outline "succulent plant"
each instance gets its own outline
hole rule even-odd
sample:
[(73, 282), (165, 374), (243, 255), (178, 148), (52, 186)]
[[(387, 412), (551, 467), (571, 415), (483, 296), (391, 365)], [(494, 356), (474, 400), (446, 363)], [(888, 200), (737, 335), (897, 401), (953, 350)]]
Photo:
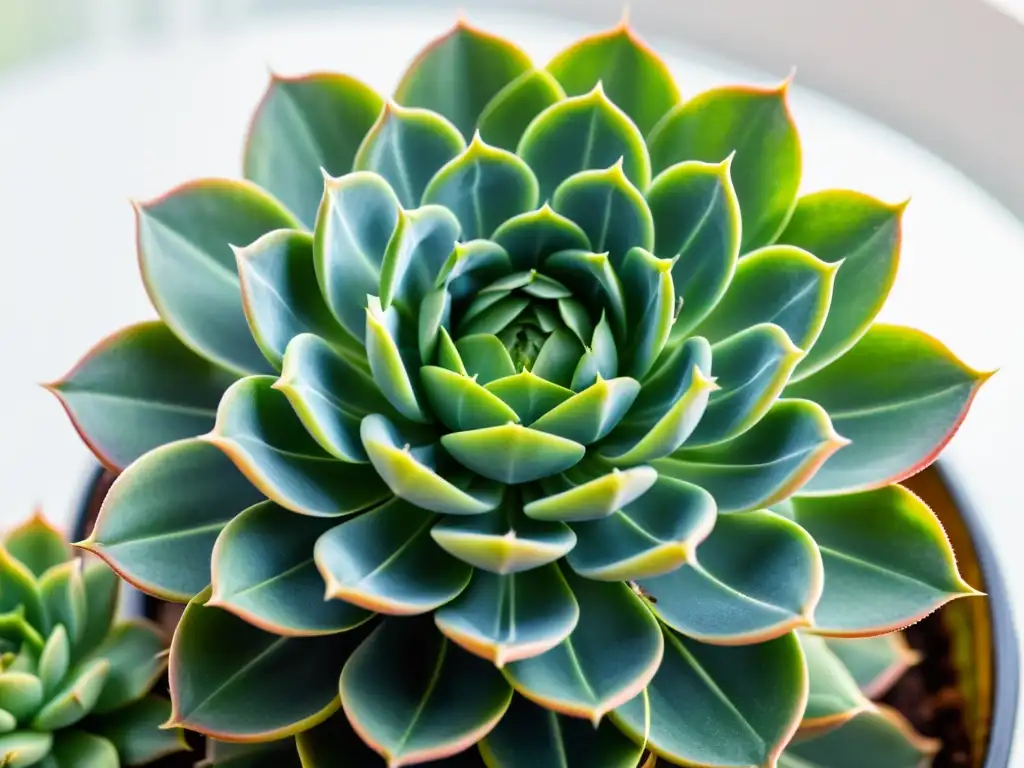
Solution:
[(115, 622), (120, 581), (115, 573), (95, 558), (83, 564), (62, 536), (39, 513), (6, 535), (0, 548), (0, 765), (9, 768), (111, 768), (143, 764), (183, 748), (180, 728), (160, 729), (170, 716), (170, 701), (151, 695), (151, 689), (166, 667), (166, 640), (157, 628), (141, 620)]
[(943, 528), (923, 501), (897, 483), (928, 465), (952, 436), (987, 375), (968, 368), (942, 344), (917, 330), (874, 322), (896, 276), (903, 207), (845, 190), (799, 195), (802, 151), (788, 105), (788, 85), (723, 87), (683, 99), (666, 66), (626, 25), (577, 41), (540, 70), (513, 44), (461, 22), (418, 54), (389, 101), (346, 74), (274, 77), (248, 132), (244, 181), (202, 178), (136, 207), (141, 274), (159, 317), (102, 340), (54, 389), (97, 457), (120, 474), (84, 547), (100, 555), (133, 585), (167, 600), (188, 602), (170, 648), (173, 722), (223, 742), (296, 742), (304, 766), (328, 765), (339, 749), (389, 767), (448, 760), (450, 764), (634, 766), (642, 759), (701, 766), (773, 766), (798, 729), (824, 737), (864, 705), (828, 657), (823, 639), (888, 634), (972, 590), (961, 578)]

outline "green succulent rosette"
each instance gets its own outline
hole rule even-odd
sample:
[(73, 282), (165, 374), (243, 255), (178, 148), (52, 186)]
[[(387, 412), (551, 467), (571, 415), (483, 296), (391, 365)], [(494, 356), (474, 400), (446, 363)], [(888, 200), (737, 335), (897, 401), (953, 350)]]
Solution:
[(150, 692), (166, 668), (166, 640), (157, 627), (141, 620), (115, 621), (120, 580), (103, 562), (75, 557), (69, 544), (39, 513), (6, 534), (0, 547), (0, 766), (7, 768), (111, 768), (140, 765), (185, 748), (179, 728), (160, 728), (170, 718), (171, 702)]
[(928, 465), (954, 433), (986, 375), (968, 368), (940, 343), (917, 330), (874, 322), (896, 275), (903, 207), (842, 189), (800, 195), (801, 152), (784, 85), (721, 87), (684, 100), (664, 63), (625, 26), (580, 40), (539, 70), (516, 45), (461, 23), (420, 52), (387, 102), (362, 82), (338, 73), (273, 79), (248, 132), (244, 181), (204, 178), (137, 207), (139, 256), (145, 284), (160, 317), (106, 338), (53, 388), (98, 458), (120, 474), (85, 545), (134, 585), (167, 600), (189, 602), (170, 649), (173, 722), (225, 742), (297, 741), (303, 766), (326, 766), (337, 748), (398, 766), (449, 760), (454, 764), (633, 766), (648, 752), (671, 765), (772, 766), (800, 727), (821, 737), (862, 707), (862, 697), (820, 694), (847, 685), (819, 653), (825, 638), (869, 637), (900, 629), (972, 589), (960, 579), (947, 538), (931, 510), (898, 482)]

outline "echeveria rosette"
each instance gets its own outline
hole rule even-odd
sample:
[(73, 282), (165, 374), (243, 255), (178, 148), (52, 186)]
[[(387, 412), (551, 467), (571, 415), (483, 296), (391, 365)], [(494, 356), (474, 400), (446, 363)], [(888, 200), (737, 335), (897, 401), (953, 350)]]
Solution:
[(972, 589), (961, 580), (944, 531), (926, 505), (896, 483), (926, 466), (954, 432), (985, 376), (966, 367), (938, 342), (912, 329), (873, 323), (895, 277), (902, 208), (839, 189), (797, 197), (802, 157), (783, 86), (724, 87), (683, 100), (664, 64), (625, 26), (579, 41), (538, 70), (516, 46), (461, 23), (418, 55), (388, 102), (348, 75), (274, 78), (254, 120), (246, 150), (246, 181), (200, 180), (138, 207), (139, 252), (144, 279), (162, 320), (134, 326), (99, 344), (55, 390), (100, 460), (122, 471), (85, 546), (152, 595), (189, 603), (171, 646), (174, 722), (229, 742), (296, 739), (305, 766), (326, 764), (333, 742), (384, 756), (391, 767), (440, 760), (512, 767), (567, 759), (591, 766), (634, 766), (647, 749), (672, 764), (771, 765), (799, 728), (822, 739), (855, 716), (862, 701), (807, 648), (825, 637), (866, 637), (898, 629)]
[(107, 565), (93, 558), (85, 561), (75, 556), (68, 542), (38, 513), (6, 534), (0, 547), (0, 765), (12, 768), (80, 768), (116, 768), (147, 763), (186, 747), (178, 728), (161, 728), (171, 715), (171, 702), (150, 693), (166, 666), (166, 641), (159, 629), (143, 620), (115, 621), (120, 581)]

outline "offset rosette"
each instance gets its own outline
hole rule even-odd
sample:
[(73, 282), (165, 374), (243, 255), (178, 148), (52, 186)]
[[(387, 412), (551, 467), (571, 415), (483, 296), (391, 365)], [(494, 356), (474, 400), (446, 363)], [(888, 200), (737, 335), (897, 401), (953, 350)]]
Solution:
[[(783, 86), (725, 87), (683, 101), (664, 64), (624, 26), (577, 42), (541, 70), (510, 43), (461, 24), (419, 54), (388, 103), (360, 82), (338, 74), (274, 80), (254, 119), (246, 152), (246, 182), (197, 180), (137, 209), (143, 278), (162, 320), (133, 327), (102, 343), (55, 389), (96, 454), (121, 474), (86, 545), (144, 591), (189, 603), (171, 649), (175, 723), (228, 740), (265, 741), (297, 734), (305, 765), (335, 740), (363, 743), (395, 767), (479, 752), (489, 765), (556, 764), (564, 747), (581, 766), (634, 766), (646, 748), (670, 762), (720, 766), (772, 764), (795, 732), (808, 705), (808, 642), (889, 632), (972, 590), (959, 578), (945, 534), (925, 504), (895, 483), (927, 465), (951, 435), (984, 378), (919, 331), (872, 323), (894, 279), (902, 208), (842, 190), (797, 197), (802, 157)], [(836, 710), (814, 715), (818, 733), (859, 712), (824, 695)]]
[(157, 627), (141, 620), (115, 621), (120, 583), (116, 574), (94, 557), (85, 562), (75, 556), (66, 540), (39, 513), (5, 535), (0, 550), (0, 765), (16, 768), (77, 768), (84, 766), (107, 768), (141, 765), (186, 748), (179, 728), (161, 729), (171, 713), (171, 702), (150, 693), (166, 667), (166, 639)]

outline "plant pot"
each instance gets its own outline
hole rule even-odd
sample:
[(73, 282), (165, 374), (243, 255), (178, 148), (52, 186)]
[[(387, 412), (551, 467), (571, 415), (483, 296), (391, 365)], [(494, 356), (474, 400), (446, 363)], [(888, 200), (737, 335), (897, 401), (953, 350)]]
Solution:
[[(1019, 648), (1008, 591), (981, 517), (962, 496), (942, 460), (903, 483), (927, 502), (939, 517), (955, 550), (960, 571), (967, 582), (988, 596), (955, 601), (905, 631), (909, 644), (924, 655), (923, 662), (905, 675), (887, 694), (883, 701), (901, 711), (923, 735), (940, 740), (943, 745), (932, 768), (1008, 768), (1018, 705), (1020, 666)], [(73, 529), (76, 540), (87, 537), (115, 475), (99, 467), (91, 472), (75, 516)], [(181, 613), (182, 607), (141, 594), (133, 610), (172, 631)], [(175, 768), (192, 764), (199, 749), (191, 756), (179, 756), (154, 764), (154, 768)]]

